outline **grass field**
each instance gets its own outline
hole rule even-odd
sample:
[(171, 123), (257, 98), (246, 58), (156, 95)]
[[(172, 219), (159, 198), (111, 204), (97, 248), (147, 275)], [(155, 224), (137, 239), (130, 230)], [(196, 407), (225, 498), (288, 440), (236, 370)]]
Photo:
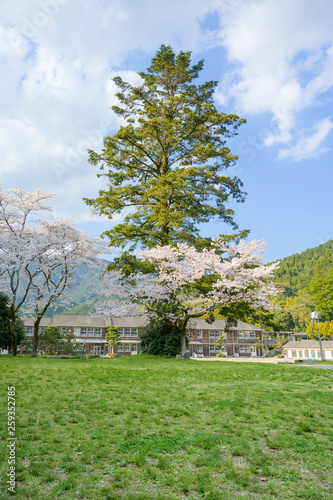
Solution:
[(2, 382), (1, 401), (1, 476), (0, 495), (4, 498), (14, 497), (7, 491), (8, 456), (7, 439), (7, 386), (16, 386), (16, 499), (85, 499), (148, 500), (195, 499), (218, 500), (239, 498), (246, 499), (333, 499), (333, 413), (332, 370), (286, 365), (248, 364), (167, 359), (139, 355), (113, 359), (76, 360), (16, 358), (1, 357), (0, 364)]

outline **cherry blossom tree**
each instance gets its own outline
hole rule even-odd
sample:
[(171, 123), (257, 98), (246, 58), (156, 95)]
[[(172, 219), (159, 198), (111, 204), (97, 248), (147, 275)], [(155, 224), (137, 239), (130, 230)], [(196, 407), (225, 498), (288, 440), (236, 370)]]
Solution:
[(130, 315), (138, 315), (148, 313), (166, 318), (174, 322), (180, 330), (180, 353), (185, 357), (187, 330), (191, 319), (210, 316), (219, 311), (228, 316), (228, 311), (233, 313), (229, 316), (236, 320), (240, 310), (260, 309), (265, 310), (272, 308), (270, 297), (276, 294), (276, 290), (270, 279), (279, 264), (263, 265), (264, 242), (253, 241), (227, 245), (223, 240), (215, 239), (211, 248), (200, 251), (186, 244), (179, 244), (175, 247), (167, 246), (159, 246), (139, 252), (139, 257), (141, 261), (154, 265), (156, 272), (152, 275), (145, 275), (138, 273), (127, 278), (119, 272), (108, 273), (104, 278), (104, 294), (111, 293), (118, 296), (118, 300), (96, 303), (96, 314), (111, 314), (115, 316)]
[(44, 218), (46, 213), (51, 210), (46, 201), (55, 195), (46, 193), (39, 189), (33, 193), (29, 193), (20, 189), (11, 189), (5, 192), (0, 185), (0, 273), (2, 290), (10, 297), (9, 307), (11, 322), (12, 354), (16, 356), (16, 344), (15, 321), (17, 313), (26, 300), (33, 281), (38, 273), (38, 269), (34, 265), (37, 250), (36, 245), (39, 240), (36, 234), (36, 228)]
[(12, 354), (16, 356), (17, 346), (15, 328), (15, 320), (17, 314), (23, 305), (33, 308), (37, 317), (34, 336), (34, 352), (36, 353), (38, 341), (38, 326), (42, 317), (51, 303), (58, 299), (68, 285), (71, 274), (74, 268), (83, 263), (91, 262), (96, 256), (97, 252), (102, 253), (100, 246), (75, 228), (69, 220), (54, 219), (51, 215), (51, 209), (46, 202), (55, 195), (46, 193), (39, 189), (32, 193), (27, 192), (20, 189), (11, 189), (5, 192), (0, 185), (0, 284), (2, 289), (9, 297), (9, 306), (11, 322)]
[(35, 262), (38, 272), (31, 284), (31, 292), (27, 305), (35, 316), (34, 327), (33, 356), (37, 356), (38, 342), (38, 334), (40, 321), (50, 306), (61, 298), (63, 303), (67, 303), (65, 291), (70, 287), (72, 280), (73, 272), (78, 266), (85, 265), (91, 268), (97, 267), (97, 253), (105, 253), (105, 246), (101, 240), (94, 239), (71, 224), (71, 220), (65, 220), (58, 219), (45, 222), (40, 227), (41, 232), (40, 237), (43, 242), (42, 246), (43, 250), (36, 255)]

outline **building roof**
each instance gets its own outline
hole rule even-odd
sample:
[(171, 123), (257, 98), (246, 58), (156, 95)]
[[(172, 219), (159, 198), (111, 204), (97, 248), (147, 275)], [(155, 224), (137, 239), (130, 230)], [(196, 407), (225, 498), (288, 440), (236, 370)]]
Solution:
[[(106, 327), (112, 323), (109, 317), (98, 317), (86, 315), (59, 314), (54, 314), (53, 317), (43, 317), (39, 325), (42, 327), (53, 325), (60, 327), (100, 327)], [(33, 317), (22, 317), (25, 326), (33, 326), (35, 318)]]
[[(290, 341), (283, 346), (283, 349), (292, 349), (299, 348), (308, 349), (310, 348), (315, 349), (313, 348), (319, 349), (320, 347), (319, 341), (315, 340), (302, 340), (298, 341)], [(333, 341), (329, 341), (325, 340), (322, 343), (323, 349), (333, 349)]]
[(119, 327), (119, 328), (123, 327), (138, 328), (143, 327), (147, 324), (149, 319), (147, 314), (142, 315), (134, 317), (118, 317), (112, 316), (112, 323), (115, 327)]
[[(56, 313), (51, 317), (43, 317), (40, 323), (40, 327), (46, 327), (51, 325), (55, 325), (59, 327), (94, 327), (105, 328), (112, 323), (115, 327), (140, 328), (144, 327), (148, 322), (149, 318), (147, 314), (134, 317), (120, 317), (110, 316), (100, 317), (89, 315), (61, 314)], [(190, 320), (189, 328), (202, 330), (203, 329), (211, 329), (226, 330), (226, 320), (222, 319), (217, 319), (211, 324), (202, 318)], [(253, 331), (261, 331), (261, 328), (239, 321), (236, 326), (229, 327), (229, 330), (234, 331), (238, 330)], [(25, 326), (33, 326), (34, 322), (34, 317), (22, 317)]]
[[(191, 329), (211, 329), (226, 330), (226, 319), (216, 319), (213, 324), (208, 323), (204, 318), (200, 318), (190, 320), (189, 325)], [(229, 327), (229, 331), (247, 330), (245, 331), (262, 331), (262, 329), (244, 322), (238, 321), (237, 326), (233, 326)]]

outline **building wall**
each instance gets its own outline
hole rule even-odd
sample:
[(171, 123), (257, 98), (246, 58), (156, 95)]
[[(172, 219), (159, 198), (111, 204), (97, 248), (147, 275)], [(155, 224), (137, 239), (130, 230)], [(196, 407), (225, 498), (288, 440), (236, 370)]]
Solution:
[(213, 323), (210, 329), (193, 329), (190, 336), (189, 341), (188, 354), (191, 355), (195, 354), (199, 355), (203, 354), (204, 357), (215, 357), (220, 351), (216, 344), (219, 338), (223, 335), (224, 339), (224, 347), (222, 352), (227, 356), (246, 357), (259, 355), (260, 357), (262, 354), (262, 348), (256, 345), (262, 343), (262, 334), (260, 330), (256, 331), (252, 330), (231, 330), (226, 332), (221, 329), (215, 329)]
[[(95, 318), (86, 316), (58, 314), (51, 318), (45, 318), (45, 324), (40, 327), (40, 331), (52, 324), (56, 324), (64, 334), (73, 334), (77, 343), (90, 354), (100, 355), (104, 356), (111, 352), (111, 348), (107, 344), (105, 337), (108, 324), (115, 324), (121, 334), (120, 341), (114, 350), (115, 354), (125, 356), (137, 354), (140, 350), (140, 334), (143, 330), (142, 327), (143, 321), (136, 323), (136, 319), (118, 318), (114, 320), (110, 318)], [(208, 327), (206, 321), (202, 320), (200, 324), (205, 324), (204, 328), (193, 328), (190, 333), (187, 354), (191, 356), (196, 355), (207, 357), (215, 357), (219, 352), (216, 343), (222, 334), (225, 339), (223, 352), (227, 356), (247, 357), (251, 356), (262, 355), (262, 349), (257, 344), (262, 343), (262, 332), (244, 323), (239, 323), (239, 329), (224, 330), (224, 320), (218, 320)], [(33, 320), (29, 318), (23, 318), (26, 327), (27, 337), (33, 338)]]
[[(321, 360), (321, 355), (319, 347), (305, 348), (285, 348), (283, 349), (285, 357), (291, 359), (306, 360), (310, 359), (317, 360)], [(323, 348), (324, 360), (333, 360), (333, 349), (327, 349)]]

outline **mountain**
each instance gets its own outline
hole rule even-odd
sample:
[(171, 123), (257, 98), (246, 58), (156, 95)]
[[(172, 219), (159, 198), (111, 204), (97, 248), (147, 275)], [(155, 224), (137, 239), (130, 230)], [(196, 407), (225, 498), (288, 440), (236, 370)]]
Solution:
[(309, 321), (309, 314), (311, 311), (318, 310), (323, 313), (326, 319), (333, 314), (333, 301), (326, 301), (324, 312), (322, 301), (318, 301), (318, 294), (313, 293), (313, 285), (320, 275), (326, 276), (326, 282), (329, 278), (329, 276), (333, 271), (333, 241), (331, 240), (326, 243), (305, 251), (299, 254), (295, 254), (281, 260), (279, 269), (275, 271), (275, 276), (274, 280), (276, 284), (281, 286), (281, 293), (274, 301), (281, 309), (276, 315), (276, 319), (283, 324), (286, 330), (293, 330), (297, 332), (305, 331)]
[(308, 290), (312, 279), (315, 274), (320, 272), (325, 273), (330, 269), (333, 268), (333, 240), (329, 240), (328, 242), (319, 246), (305, 251), (299, 254), (295, 254), (285, 258), (280, 261), (279, 269), (275, 271), (275, 282), (283, 285), (287, 290), (287, 295), (294, 296), (301, 290), (306, 289)]
[(55, 313), (60, 313), (65, 312), (71, 314), (87, 314), (93, 311), (93, 305), (99, 298), (97, 290), (99, 278), (110, 262), (103, 259), (98, 259), (94, 268), (89, 268), (88, 266), (84, 265), (79, 266), (74, 272), (71, 281), (72, 284), (66, 293), (66, 301), (68, 305), (61, 304), (61, 302), (55, 304), (49, 308), (45, 316), (51, 316)]

